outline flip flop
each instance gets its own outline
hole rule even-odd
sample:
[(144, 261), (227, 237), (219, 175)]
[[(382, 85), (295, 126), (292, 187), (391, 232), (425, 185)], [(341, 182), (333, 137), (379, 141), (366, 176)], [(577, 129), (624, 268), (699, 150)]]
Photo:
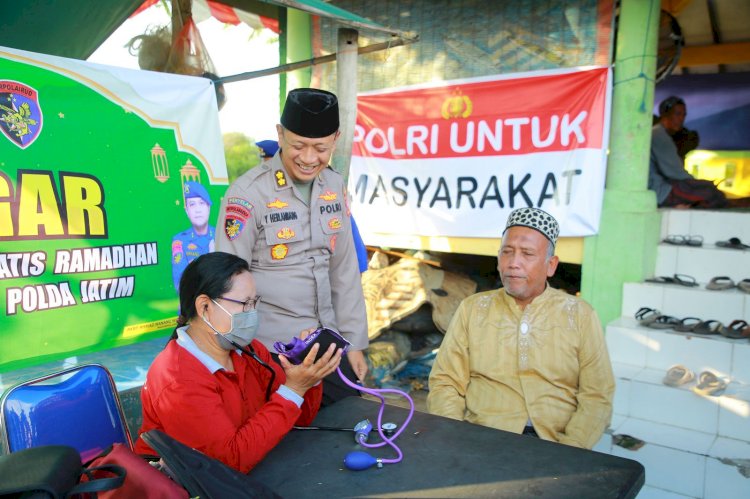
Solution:
[(672, 329), (681, 322), (677, 317), (664, 315), (660, 315), (646, 325), (647, 327), (657, 329)]
[(673, 329), (678, 332), (692, 332), (699, 323), (703, 322), (702, 319), (695, 317), (686, 317), (681, 319), (677, 325), (675, 325)]
[(673, 365), (667, 372), (663, 380), (665, 385), (676, 387), (687, 383), (693, 380), (695, 376), (693, 372), (688, 368), (682, 365)]
[(721, 276), (717, 277), (713, 277), (710, 281), (706, 286), (706, 289), (713, 290), (725, 290), (730, 289), (735, 287), (735, 284), (733, 280), (727, 276)]
[(635, 313), (635, 317), (641, 325), (645, 326), (651, 322), (657, 319), (661, 314), (658, 310), (647, 307), (642, 307)]
[(737, 287), (742, 291), (746, 293), (750, 293), (750, 278), (745, 278), (747, 279), (743, 279), (737, 283)]
[(750, 325), (744, 320), (735, 320), (727, 327), (723, 327), (719, 329), (719, 333), (724, 336), (731, 339), (739, 339), (750, 338)]
[(720, 329), (724, 326), (722, 323), (716, 320), (708, 320), (700, 323), (696, 325), (692, 331), (693, 333), (698, 334), (707, 335), (718, 334)]
[(716, 246), (724, 248), (741, 250), (750, 249), (750, 245), (742, 243), (740, 239), (736, 237), (732, 237), (725, 241), (717, 241)]
[(632, 451), (636, 451), (645, 445), (644, 441), (635, 437), (625, 434), (615, 434), (611, 436), (613, 444), (624, 448)]
[(696, 393), (705, 396), (718, 396), (727, 388), (727, 382), (720, 378), (710, 371), (704, 371), (699, 376), (697, 385), (691, 389)]
[(698, 235), (668, 235), (662, 242), (666, 244), (674, 245), (687, 246), (702, 246), (703, 241), (703, 237)]
[(645, 279), (645, 282), (653, 283), (666, 284), (675, 284), (684, 286), (689, 287), (699, 286), (694, 277), (688, 275), (682, 274), (674, 274), (674, 277), (662, 276), (655, 277), (653, 278)]

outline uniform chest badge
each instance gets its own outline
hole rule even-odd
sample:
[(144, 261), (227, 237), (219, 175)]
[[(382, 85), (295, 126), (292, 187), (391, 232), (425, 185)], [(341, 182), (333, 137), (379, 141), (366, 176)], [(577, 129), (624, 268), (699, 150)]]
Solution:
[(281, 200), (277, 198), (275, 200), (266, 204), (267, 208), (281, 209), (288, 206), (290, 204)]
[(276, 234), (279, 239), (289, 239), (295, 236), (296, 235), (294, 231), (288, 227), (285, 227), (281, 229)]
[(329, 190), (328, 190), (321, 195), (320, 194), (319, 199), (330, 202), (331, 201), (333, 201), (337, 199), (337, 194)]
[(276, 244), (271, 249), (271, 256), (273, 260), (279, 260), (283, 259), (287, 256), (288, 252), (288, 246), (285, 244)]
[(334, 217), (328, 221), (328, 227), (331, 229), (340, 229), (342, 225), (341, 221), (338, 217)]
[(277, 185), (281, 187), (286, 185), (287, 181), (284, 172), (281, 170), (277, 170), (274, 174), (275, 176)]
[(196, 250), (198, 248), (197, 245), (191, 242), (191, 243), (188, 244), (187, 249), (190, 250)]

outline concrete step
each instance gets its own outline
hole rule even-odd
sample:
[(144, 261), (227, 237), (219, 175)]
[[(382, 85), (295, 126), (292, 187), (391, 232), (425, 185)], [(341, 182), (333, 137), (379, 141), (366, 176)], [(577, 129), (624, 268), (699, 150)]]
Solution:
[(671, 330), (659, 330), (640, 326), (635, 319), (623, 317), (610, 323), (606, 329), (606, 339), (612, 363), (629, 366), (634, 369), (648, 368), (664, 374), (672, 365), (683, 364), (698, 374), (705, 370), (710, 370), (721, 376), (725, 376), (740, 384), (750, 384), (750, 340), (732, 340), (719, 335), (709, 336), (675, 332)]
[(746, 466), (750, 461), (750, 443), (716, 436), (711, 434), (633, 418), (615, 417), (609, 430), (610, 434), (626, 434), (643, 440), (646, 444), (638, 450), (629, 450), (613, 444), (611, 435), (605, 434), (594, 450), (639, 461), (646, 469), (646, 485), (638, 497), (681, 497), (734, 499), (750, 497), (750, 479), (744, 475), (750, 474)]
[[(704, 245), (700, 247), (678, 246), (662, 243), (658, 245), (654, 276), (672, 276), (676, 274), (685, 274), (694, 278), (703, 288), (713, 277), (726, 276), (730, 278), (736, 283), (743, 279), (750, 279), (750, 250), (740, 250), (717, 247), (713, 243)], [(750, 239), (743, 239), (743, 243), (750, 244)]]
[(747, 244), (750, 243), (750, 212), (746, 212), (727, 210), (693, 210), (661, 209), (662, 219), (661, 231), (662, 239), (669, 235), (701, 235), (704, 239), (704, 244), (714, 245), (716, 241), (726, 241), (731, 237), (737, 237)]
[(659, 310), (662, 314), (669, 315), (679, 318), (690, 317), (697, 317), (704, 320), (718, 320), (727, 326), (734, 320), (743, 319), (750, 323), (750, 294), (736, 289), (717, 291), (695, 287), (691, 288), (677, 285), (644, 283), (625, 283), (623, 287), (622, 316), (628, 318), (633, 318), (636, 312), (642, 307), (647, 307)]
[[(750, 442), (750, 384), (740, 383), (712, 369), (710, 370), (729, 382), (723, 394), (716, 396), (707, 396), (696, 393), (691, 389), (699, 383), (696, 379), (680, 387), (673, 387), (662, 384), (666, 370), (649, 369), (614, 363), (613, 368), (615, 373), (616, 387), (613, 410), (616, 415), (672, 426), (677, 428)], [(700, 371), (696, 371), (697, 379)]]

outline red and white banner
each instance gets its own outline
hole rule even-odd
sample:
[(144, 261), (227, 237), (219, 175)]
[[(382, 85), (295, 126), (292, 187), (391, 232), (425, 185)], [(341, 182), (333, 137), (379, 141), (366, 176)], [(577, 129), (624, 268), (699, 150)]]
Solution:
[(362, 235), (373, 233), (466, 237), (499, 237), (509, 212), (517, 207), (534, 206), (549, 212), (559, 220), (563, 237), (595, 234), (598, 230), (604, 188), (609, 121), (611, 73), (605, 66), (588, 69), (569, 69), (458, 80), (432, 85), (360, 94), (349, 181), (353, 210)]

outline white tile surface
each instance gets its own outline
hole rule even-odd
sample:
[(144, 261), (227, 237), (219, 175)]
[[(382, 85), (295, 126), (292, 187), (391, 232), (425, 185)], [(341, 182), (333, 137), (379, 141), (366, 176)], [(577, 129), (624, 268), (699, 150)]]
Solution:
[(652, 346), (646, 352), (646, 367), (665, 371), (675, 364), (685, 365), (697, 374), (705, 370), (709, 370), (726, 375), (730, 374), (733, 351), (733, 345), (723, 337), (707, 337), (676, 332), (669, 330), (650, 330), (648, 344)]
[(750, 495), (750, 479), (743, 476), (735, 465), (712, 458), (707, 458), (706, 463), (705, 492), (704, 499), (747, 499)]
[(733, 380), (741, 383), (750, 384), (750, 342), (737, 340), (737, 342), (732, 345), (732, 362), (730, 372)]
[(704, 320), (718, 320), (725, 324), (729, 324), (741, 314), (744, 304), (744, 297), (738, 290), (719, 291), (663, 285), (664, 289), (664, 296), (661, 309), (662, 313), (680, 318), (691, 316), (700, 318)]
[(630, 435), (641, 439), (650, 444), (696, 454), (707, 455), (715, 443), (717, 437), (713, 434), (680, 428), (667, 424), (662, 424), (632, 417), (627, 419), (617, 428), (616, 433)]
[(674, 492), (692, 497), (703, 497), (706, 457), (648, 443), (635, 452), (614, 445), (612, 455), (637, 460), (646, 468), (646, 485)]
[(647, 330), (643, 328), (638, 328), (608, 325), (606, 329), (605, 338), (611, 361), (614, 363), (628, 364), (634, 366), (645, 366), (649, 339)]
[(662, 311), (662, 306), (664, 290), (663, 286), (647, 283), (624, 283), (623, 289), (622, 316), (626, 318), (634, 318), (636, 312), (642, 307), (646, 307)]
[[(720, 398), (720, 406), (718, 426), (718, 433), (722, 436), (746, 441), (750, 442), (750, 401), (728, 396), (724, 396)], [(748, 459), (750, 459), (750, 453), (748, 453)]]
[(631, 386), (632, 382), (628, 379), (615, 377), (615, 391), (613, 399), (613, 413), (617, 415), (626, 416), (630, 416), (630, 402)]
[[(654, 272), (655, 276), (671, 276), (679, 272), (677, 267), (678, 259), (678, 246), (675, 246), (661, 243), (657, 246), (657, 255)], [(678, 273), (688, 273), (687, 271), (683, 270)]]
[[(676, 273), (681, 273), (693, 276), (696, 280), (704, 285), (717, 276), (728, 276), (736, 282), (746, 276), (742, 275), (744, 270), (750, 268), (750, 251), (743, 251), (703, 245), (703, 247), (694, 247), (676, 246)], [(663, 244), (656, 250), (661, 253)], [(659, 258), (657, 253), (657, 263)]]
[(657, 488), (649, 486), (644, 486), (641, 490), (637, 496), (637, 499), (682, 499), (689, 498), (692, 496), (688, 496)]
[(676, 429), (681, 428), (714, 434), (718, 431), (718, 424), (719, 404), (715, 397), (701, 397), (691, 391), (676, 389), (660, 384), (656, 384), (634, 381), (631, 386), (629, 404), (629, 413), (632, 417), (672, 426)]
[(686, 235), (690, 234), (691, 228), (691, 215), (690, 211), (686, 210), (664, 209), (666, 210), (659, 210), (662, 214), (662, 239), (670, 235)]
[(713, 244), (717, 241), (722, 240), (727, 240), (731, 237), (739, 237), (743, 242), (750, 239), (750, 218), (746, 213), (719, 211), (691, 210), (690, 215), (690, 224), (689, 231), (693, 234), (701, 234), (704, 238), (704, 244)]

